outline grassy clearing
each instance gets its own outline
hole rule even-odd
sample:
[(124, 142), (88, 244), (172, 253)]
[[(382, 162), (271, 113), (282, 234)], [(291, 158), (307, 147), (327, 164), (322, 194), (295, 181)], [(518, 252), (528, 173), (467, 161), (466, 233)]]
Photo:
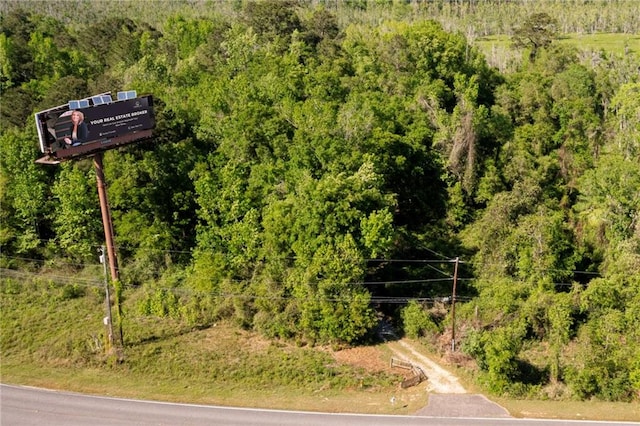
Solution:
[(575, 45), (579, 48), (586, 50), (603, 51), (621, 55), (627, 53), (631, 53), (640, 54), (640, 35), (636, 34), (572, 34), (561, 37), (560, 42)]
[[(623, 54), (626, 52), (640, 54), (640, 35), (634, 34), (564, 34), (559, 38), (558, 42), (564, 44), (574, 45), (580, 49), (595, 51), (604, 51), (616, 54)], [(510, 49), (511, 40), (510, 36), (504, 35), (495, 35), (497, 36), (482, 37), (477, 39), (474, 43), (484, 52), (490, 52), (493, 48), (504, 49)]]
[[(388, 389), (367, 390), (363, 389), (319, 389), (315, 392), (302, 391), (294, 386), (287, 387), (276, 386), (259, 389), (248, 389), (240, 385), (231, 383), (219, 383), (191, 378), (151, 377), (97, 369), (84, 369), (57, 367), (9, 364), (3, 364), (3, 382), (107, 396), (125, 398), (213, 405), (343, 413), (412, 414), (427, 404), (427, 396), (424, 385), (407, 390), (400, 390), (395, 386)], [(391, 396), (396, 396), (396, 403), (392, 405), (389, 401)]]
[[(579, 50), (587, 52), (598, 52), (603, 51), (618, 55), (633, 54), (640, 55), (640, 35), (636, 34), (563, 34), (557, 42), (565, 44), (576, 46)], [(520, 56), (521, 53), (511, 48), (511, 40), (510, 36), (504, 35), (495, 35), (497, 36), (482, 37), (473, 41), (473, 44), (479, 48), (484, 54), (490, 64), (501, 69), (506, 69), (510, 61)]]

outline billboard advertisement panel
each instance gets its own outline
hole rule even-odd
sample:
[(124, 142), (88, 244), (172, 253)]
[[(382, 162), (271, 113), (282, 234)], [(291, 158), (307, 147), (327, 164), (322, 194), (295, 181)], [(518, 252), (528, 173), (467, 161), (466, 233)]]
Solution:
[(153, 111), (153, 99), (151, 95), (118, 100), (112, 103), (110, 95), (102, 94), (91, 98), (91, 104), (88, 99), (80, 101), (71, 101), (67, 104), (36, 113), (35, 117), (39, 138), (41, 153), (46, 154), (46, 158), (59, 161), (86, 156), (151, 137), (152, 130), (155, 126), (155, 119)]

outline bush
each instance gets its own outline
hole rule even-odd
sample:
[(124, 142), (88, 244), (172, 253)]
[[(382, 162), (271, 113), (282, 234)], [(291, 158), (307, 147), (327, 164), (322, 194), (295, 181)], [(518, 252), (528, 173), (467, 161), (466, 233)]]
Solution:
[(61, 288), (61, 293), (58, 300), (62, 301), (69, 300), (85, 296), (86, 292), (84, 288), (75, 284), (73, 285), (66, 285)]
[(480, 369), (486, 371), (488, 368), (484, 349), (483, 334), (480, 330), (471, 329), (467, 334), (461, 344), (461, 351), (465, 354), (474, 358), (477, 364)]
[(413, 300), (408, 303), (408, 305), (400, 311), (403, 324), (403, 330), (405, 335), (411, 338), (417, 338), (435, 334), (439, 331), (437, 325), (433, 320), (430, 314), (417, 301)]
[(146, 292), (145, 298), (140, 301), (137, 306), (139, 313), (146, 315), (153, 315), (159, 317), (166, 317), (177, 318), (179, 315), (179, 300), (174, 293), (165, 289), (153, 289)]
[(476, 358), (483, 361), (479, 363), (486, 372), (483, 376), (483, 381), (490, 391), (499, 394), (506, 392), (512, 387), (514, 381), (519, 377), (520, 373), (518, 361), (518, 355), (520, 351), (525, 330), (522, 322), (517, 322), (494, 330), (490, 333), (483, 333), (477, 343), (466, 350), (472, 349), (477, 353)]

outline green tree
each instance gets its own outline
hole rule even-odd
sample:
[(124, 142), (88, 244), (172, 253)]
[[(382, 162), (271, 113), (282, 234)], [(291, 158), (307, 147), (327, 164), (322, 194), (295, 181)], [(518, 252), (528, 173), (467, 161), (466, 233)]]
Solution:
[(59, 105), (65, 104), (70, 100), (86, 98), (89, 92), (86, 80), (75, 76), (70, 75), (61, 78), (52, 83), (51, 87), (47, 91), (40, 103), (42, 106), (41, 110), (47, 109)]
[(321, 8), (313, 11), (311, 15), (305, 19), (302, 20), (302, 26), (304, 29), (302, 37), (306, 44), (317, 47), (326, 49), (330, 48), (332, 41), (336, 40), (339, 35), (340, 31), (336, 16), (332, 13), (325, 9)]
[(548, 311), (549, 329), (549, 339), (551, 352), (550, 367), (550, 381), (557, 382), (561, 379), (562, 366), (561, 362), (563, 349), (569, 342), (572, 336), (572, 332), (575, 310), (572, 300), (572, 295), (569, 293), (560, 293), (553, 295), (554, 303), (550, 306)]
[(276, 0), (267, 0), (258, 2), (248, 2), (244, 9), (244, 13), (248, 26), (252, 27), (257, 34), (264, 37), (268, 40), (282, 39), (286, 44), (290, 40), (291, 34), (296, 30), (301, 30), (302, 28), (300, 20), (295, 10), (296, 2), (289, 0), (280, 1)]
[(614, 135), (607, 147), (610, 152), (617, 152), (621, 154), (625, 160), (632, 160), (640, 155), (640, 82), (623, 84), (616, 93), (611, 102), (611, 107), (614, 113), (610, 120), (610, 128)]
[(164, 24), (162, 36), (164, 41), (172, 43), (179, 58), (184, 59), (191, 57), (196, 51), (196, 49), (207, 41), (214, 27), (214, 23), (210, 20), (200, 19), (188, 19), (179, 15), (178, 16), (168, 18)]
[[(364, 271), (361, 255), (353, 238), (348, 234), (344, 237), (337, 236), (332, 239), (336, 242), (325, 242), (314, 254), (309, 265), (300, 271), (296, 276), (302, 276), (305, 282), (297, 283), (293, 293), (300, 301), (300, 325), (302, 333), (313, 341), (337, 343), (353, 343), (364, 337), (377, 323), (374, 312), (370, 305), (370, 294), (356, 282), (363, 275)], [(302, 267), (305, 261), (298, 261)]]
[(33, 127), (22, 131), (15, 129), (4, 130), (0, 135), (0, 150), (2, 154), (0, 158), (0, 199), (2, 207), (0, 211), (0, 242), (4, 254), (18, 254), (32, 256), (40, 256), (43, 246), (43, 240), (50, 236), (49, 224), (43, 219), (50, 209), (48, 190), (49, 186), (47, 173), (42, 166), (34, 163), (36, 156), (36, 146), (34, 142), (37, 138)]
[(546, 13), (542, 12), (533, 14), (527, 18), (523, 24), (513, 30), (512, 43), (517, 48), (529, 48), (529, 59), (533, 61), (536, 57), (539, 50), (548, 47), (553, 41), (557, 34), (557, 21)]
[(550, 91), (553, 102), (553, 115), (557, 120), (559, 127), (554, 137), (559, 147), (558, 151), (560, 167), (560, 171), (567, 182), (569, 188), (575, 187), (577, 178), (586, 170), (592, 167), (594, 158), (599, 149), (603, 121), (599, 113), (593, 73), (589, 71), (583, 66), (575, 64), (554, 76)]
[(70, 163), (61, 166), (61, 170), (52, 188), (52, 194), (56, 202), (50, 216), (55, 226), (56, 236), (53, 244), (68, 258), (79, 263), (90, 262), (95, 263), (98, 253), (98, 248), (105, 240), (104, 232), (101, 219), (100, 204), (98, 199), (95, 173), (90, 163), (86, 162), (77, 165)]
[(519, 377), (519, 370), (517, 362), (518, 356), (522, 347), (525, 330), (523, 321), (517, 321), (509, 325), (503, 326), (494, 330), (490, 333), (485, 333), (482, 335), (484, 364), (486, 365), (486, 370), (482, 378), (492, 392), (499, 394), (509, 390), (512, 384)]
[(640, 195), (637, 189), (640, 184), (640, 168), (636, 160), (626, 160), (619, 154), (603, 155), (594, 169), (586, 171), (580, 182), (581, 193), (576, 208), (584, 228), (583, 235), (587, 241), (600, 250), (606, 251), (626, 240), (633, 238), (638, 238), (638, 216), (640, 212)]
[(110, 152), (105, 157), (105, 172), (114, 226), (121, 250), (121, 258), (129, 264), (124, 271), (128, 281), (140, 284), (150, 279), (156, 279), (175, 264), (184, 266), (190, 260), (186, 253), (196, 244), (193, 234), (195, 209), (193, 184), (189, 177), (189, 173), (193, 167), (195, 152), (193, 145), (187, 140), (162, 141), (164, 137), (179, 136), (175, 129), (167, 128), (163, 111), (159, 109), (157, 113), (158, 125), (155, 130), (160, 133), (155, 148), (144, 142), (123, 152)]
[(36, 25), (32, 14), (22, 9), (17, 9), (5, 14), (3, 14), (0, 21), (0, 27), (2, 35), (2, 42), (3, 52), (6, 56), (3, 55), (3, 71), (2, 80), (3, 88), (14, 87), (18, 86), (30, 80), (35, 77), (32, 54), (28, 45), (31, 33), (35, 30)]
[(3, 31), (0, 35), (0, 90), (4, 92), (13, 85), (12, 77), (13, 73), (13, 65), (10, 58), (14, 56), (14, 48), (11, 41)]
[(11, 127), (18, 129), (22, 129), (29, 120), (37, 101), (29, 91), (19, 87), (12, 87), (2, 92), (0, 99), (0, 123), (3, 129), (7, 129)]
[(103, 72), (108, 68), (115, 68), (122, 65), (131, 65), (140, 59), (140, 45), (142, 29), (130, 18), (111, 17), (81, 27), (77, 34), (77, 48), (88, 56), (87, 61), (96, 72)]

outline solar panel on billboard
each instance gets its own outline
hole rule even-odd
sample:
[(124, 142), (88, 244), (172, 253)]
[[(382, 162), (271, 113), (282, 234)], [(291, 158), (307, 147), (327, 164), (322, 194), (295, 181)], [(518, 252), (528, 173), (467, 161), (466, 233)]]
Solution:
[(122, 91), (117, 93), (117, 98), (118, 100), (122, 100), (133, 99), (137, 97), (137, 92), (134, 90), (130, 91)]

